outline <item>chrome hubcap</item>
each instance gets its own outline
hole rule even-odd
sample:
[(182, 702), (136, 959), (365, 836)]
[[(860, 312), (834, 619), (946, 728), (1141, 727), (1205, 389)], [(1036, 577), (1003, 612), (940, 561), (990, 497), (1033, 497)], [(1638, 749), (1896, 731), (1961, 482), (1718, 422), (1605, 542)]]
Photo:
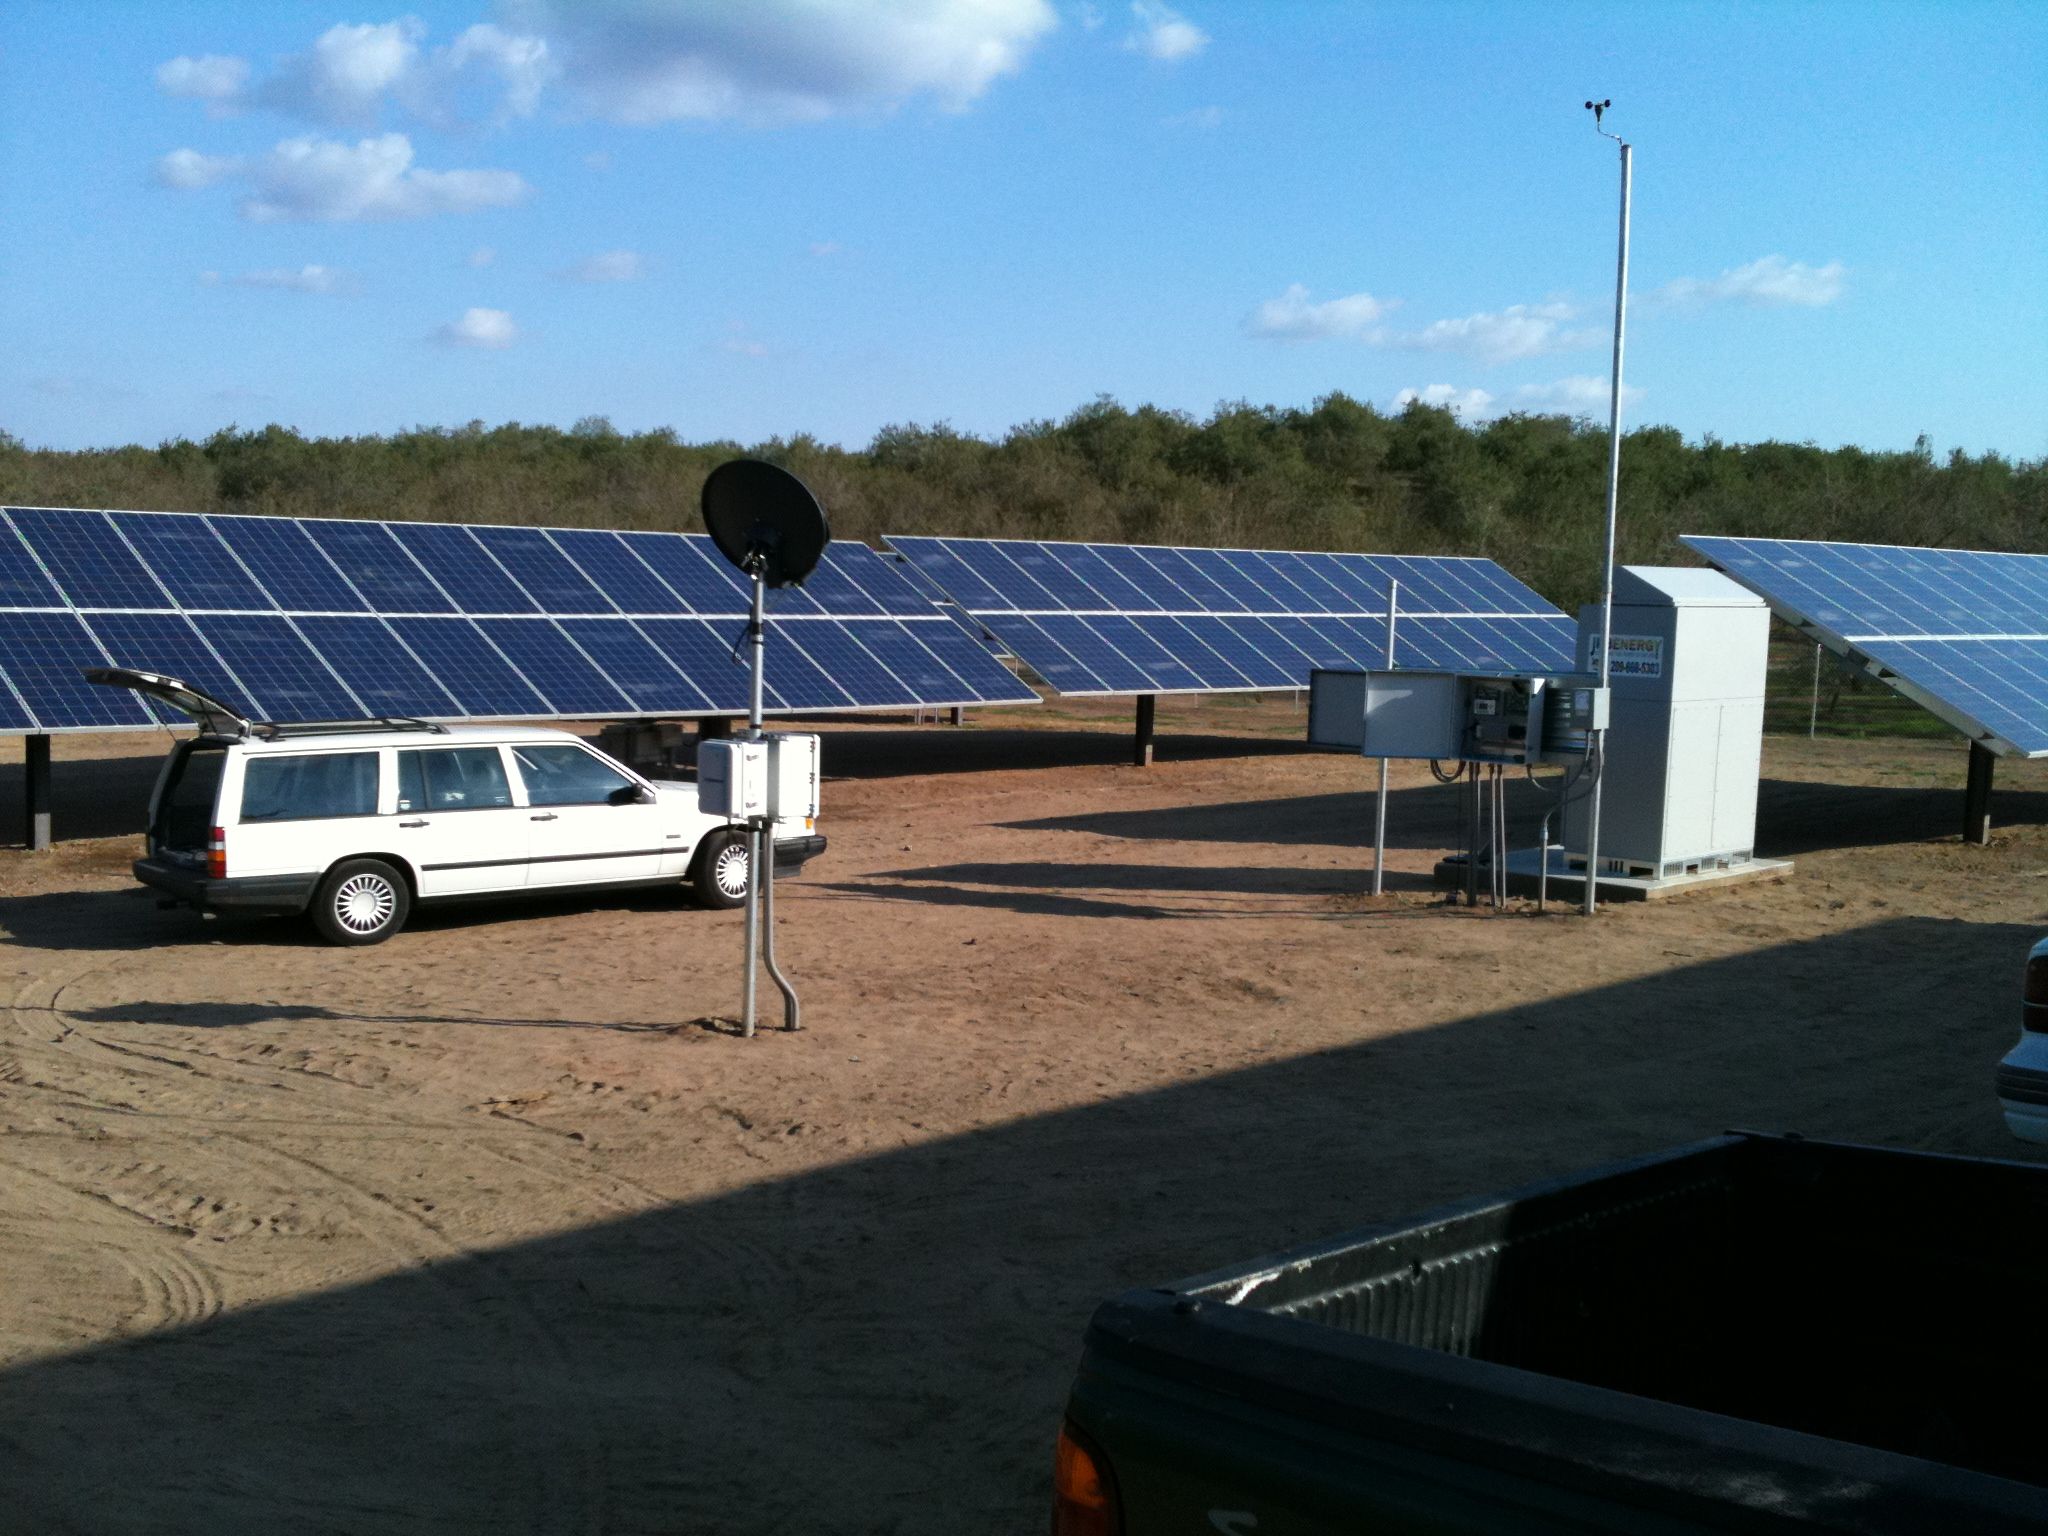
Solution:
[(728, 844), (714, 857), (713, 878), (721, 893), (729, 897), (743, 896), (747, 888), (748, 866), (748, 850), (742, 844)]
[(395, 908), (395, 892), (388, 881), (378, 876), (365, 873), (350, 878), (339, 887), (334, 898), (334, 913), (341, 925), (353, 932), (363, 934), (374, 932), (388, 922)]

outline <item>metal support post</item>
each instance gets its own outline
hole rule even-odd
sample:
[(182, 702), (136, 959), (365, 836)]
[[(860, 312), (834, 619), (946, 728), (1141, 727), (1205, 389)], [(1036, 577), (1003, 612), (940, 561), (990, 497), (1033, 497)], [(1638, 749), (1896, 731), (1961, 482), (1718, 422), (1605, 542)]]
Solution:
[[(772, 835), (764, 838), (762, 819), (750, 820), (748, 838), (749, 855), (744, 923), (746, 955), (743, 996), (743, 1036), (751, 1039), (755, 1033), (757, 970), (764, 847), (772, 853)], [(758, 565), (753, 571), (750, 617), (746, 638), (751, 662), (747, 740), (761, 738), (765, 674), (765, 579)]]
[(1982, 845), (1990, 842), (1990, 805), (1996, 758), (1984, 745), (1973, 741), (1970, 745), (1965, 800), (1963, 842)]
[[(1601, 129), (1620, 146), (1620, 211), (1610, 405), (1610, 438), (1607, 482), (1601, 623), (1598, 672), (1601, 689), (1608, 689), (1610, 680), (1614, 576), (1617, 541), (1619, 471), (1621, 447), (1621, 421), (1632, 170), (1632, 146)], [(1608, 729), (1603, 727), (1592, 734), (1599, 770), (1592, 785), (1589, 804), (1586, 869), (1582, 911), (1589, 917), (1596, 911), (1599, 842)], [(1607, 103), (1602, 102), (1595, 116), (1596, 130)]]
[(1133, 762), (1136, 767), (1148, 767), (1153, 765), (1156, 694), (1142, 694), (1137, 697), (1136, 708)]
[(955, 727), (964, 727), (966, 720), (966, 707), (956, 705), (951, 708), (950, 724)]
[(1817, 733), (1817, 721), (1823, 647), (1817, 642), (1814, 648), (1814, 656), (1810, 705), (1809, 730), (1809, 740), (1815, 739)]
[(51, 787), (51, 736), (47, 734), (32, 734), (24, 737), (24, 844), (31, 850), (48, 850), (52, 844)]
[[(1372, 894), (1376, 896), (1383, 894), (1386, 815), (1389, 781), (1389, 760), (1382, 756), (1379, 760), (1376, 806)], [(1398, 581), (1390, 581), (1387, 613), (1384, 665), (1389, 671), (1395, 667)]]

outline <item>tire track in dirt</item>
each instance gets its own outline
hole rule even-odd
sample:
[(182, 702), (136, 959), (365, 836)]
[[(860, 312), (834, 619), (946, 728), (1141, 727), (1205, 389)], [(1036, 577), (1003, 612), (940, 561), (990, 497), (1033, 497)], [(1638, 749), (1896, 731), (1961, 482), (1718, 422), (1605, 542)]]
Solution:
[[(527, 1402), (562, 1401), (554, 1389), (567, 1387), (571, 1444), (565, 1448), (560, 1441), (561, 1419), (548, 1420), (549, 1438), (525, 1457), (506, 1451), (502, 1462), (539, 1479), (537, 1499), (510, 1501), (537, 1533), (578, 1533), (594, 1536), (603, 1530), (607, 1491), (605, 1452), (591, 1395), (561, 1334), (529, 1305), (489, 1251), (471, 1248), (450, 1237), (440, 1226), (315, 1158), (228, 1130), (218, 1136), (246, 1147), (252, 1154), (299, 1170), (294, 1187), (303, 1188), (308, 1174), (356, 1211), (363, 1236), (385, 1249), (405, 1273), (425, 1281), (466, 1325), (480, 1318), (490, 1329), (513, 1336), (501, 1358)], [(502, 1446), (516, 1445), (526, 1425), (515, 1416), (508, 1419)], [(527, 1369), (528, 1351), (537, 1349), (555, 1369), (535, 1374)], [(471, 1284), (470, 1276), (487, 1277), (496, 1284)]]

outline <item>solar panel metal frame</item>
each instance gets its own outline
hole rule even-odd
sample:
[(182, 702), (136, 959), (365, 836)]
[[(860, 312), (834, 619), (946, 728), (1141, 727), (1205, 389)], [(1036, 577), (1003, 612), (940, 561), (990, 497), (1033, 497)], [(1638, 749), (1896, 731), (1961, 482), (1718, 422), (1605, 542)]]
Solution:
[[(1810, 606), (1715, 556), (1731, 547), (1788, 546), (1806, 550), (1900, 551), (1915, 555), (2039, 563), (2043, 587), (2048, 589), (2048, 555), (1848, 542), (1682, 534), (1680, 541), (1707, 560), (1715, 569), (1765, 600), (1776, 616), (1808, 636), (1852, 668), (1891, 689), (1993, 753), (2024, 758), (2048, 757), (2048, 683), (2036, 702), (2043, 746), (2026, 748), (1945, 694), (1939, 687), (1901, 671), (1896, 647), (1916, 645), (1993, 645), (2018, 642), (2048, 644), (2048, 611), (2037, 628), (2028, 632), (1900, 634), (1848, 629), (1816, 619)], [(1870, 646), (1886, 647), (1886, 652), (1873, 654)]]
[[(1060, 541), (968, 539), (934, 535), (884, 535), (884, 541), (928, 588), (946, 593), (967, 624), (995, 637), (998, 646), (1028, 664), (1061, 696), (1110, 697), (1165, 693), (1255, 693), (1307, 688), (1308, 672), (1341, 653), (1347, 666), (1385, 667), (1386, 586), (1377, 587), (1376, 608), (1358, 598), (1375, 594), (1363, 583), (1383, 567), (1403, 593), (1423, 593), (1430, 606), (1398, 609), (1396, 651), (1432, 626), (1460, 620), (1555, 625), (1555, 651), (1539, 665), (1470, 666), (1471, 671), (1575, 671), (1577, 623), (1489, 558), (1470, 556), (1406, 556)], [(1042, 643), (1066, 651), (1042, 621), (1072, 617), (1094, 620), (1172, 621), (1187, 637), (1172, 644), (1215, 651), (1186, 621), (1255, 620), (1309, 621), (1323, 655), (1318, 659), (1272, 624), (1278, 645), (1261, 659), (1284, 662), (1281, 646), (1302, 656), (1298, 682), (1246, 682), (1196, 686), (1066, 687), (1032, 656)], [(1210, 562), (1220, 557), (1248, 557), (1271, 572), (1267, 592), (1299, 591), (1303, 602), (1258, 609), (1222, 605), (1072, 607), (1054, 600), (1040, 607), (992, 606), (981, 598), (1006, 595), (958, 554), (958, 547), (1029, 546), (1085, 564), (1113, 554), (1117, 567), (1108, 574), (1153, 604), (1157, 594), (1138, 587), (1127, 570), (1185, 590), (1200, 584), (1220, 591), (1234, 606), (1250, 599), (1220, 583)], [(1452, 576), (1480, 597), (1528, 598), (1523, 608), (1446, 607), (1440, 599), (1458, 594), (1444, 582)], [(1308, 561), (1339, 565), (1348, 585), (1322, 593), (1315, 588), (1334, 585)], [(1039, 657), (1057, 672), (1067, 671), (1065, 662), (1043, 651)], [(1023, 579), (1045, 590), (1039, 578), (1020, 566)], [(945, 559), (919, 563), (936, 546)], [(1219, 651), (1216, 658), (1236, 671), (1241, 666)], [(1524, 636), (1533, 657), (1541, 636)]]
[[(669, 662), (688, 691), (709, 700), (722, 695), (702, 686), (643, 626), (678, 621), (738, 629), (748, 621), (748, 590), (738, 573), (729, 573), (707, 535), (656, 531), (557, 529), (533, 525), (441, 524), (114, 509), (0, 506), (0, 578), (16, 601), (0, 603), (0, 621), (22, 632), (27, 648), (0, 646), (0, 734), (42, 735), (144, 730), (191, 723), (151, 703), (76, 680), (79, 713), (95, 723), (67, 724), (49, 700), (40, 713), (16, 685), (13, 674), (24, 668), (71, 674), (76, 625), (90, 641), (90, 664), (148, 665), (146, 660), (111, 652), (93, 624), (126, 615), (175, 620), (215, 660), (221, 680), (236, 680), (243, 704), (260, 701), (264, 690), (243, 680), (250, 656), (231, 663), (207, 631), (247, 631), (250, 620), (269, 620), (263, 631), (299, 645), (278, 663), (302, 668), (310, 655), (338, 697), (360, 698), (360, 691), (308, 636), (303, 620), (340, 632), (336, 620), (376, 626), (376, 650), (409, 656), (430, 684), (467, 712), (407, 711), (429, 720), (641, 720), (733, 715), (734, 708), (468, 711), (460, 690), (477, 691), (475, 680), (450, 683), (406, 637), (406, 628), (424, 619), (459, 626), (478, 635), (540, 703), (552, 702), (490, 638), (485, 622), (508, 619), (543, 624), (631, 704), (637, 697), (579, 644), (564, 621), (618, 624)], [(964, 696), (927, 697), (861, 644), (848, 619), (903, 624), (910, 634), (961, 641), (956, 621), (887, 558), (860, 542), (828, 546), (836, 602), (825, 605), (798, 588), (770, 594), (770, 666), (781, 646), (802, 659), (796, 674), (808, 685), (820, 674), (838, 697), (782, 703), (771, 690), (770, 715), (899, 713), (908, 708), (990, 707), (1040, 702), (1038, 694), (986, 653), (987, 687), (942, 665), (935, 670), (971, 690)], [(534, 606), (494, 613), (471, 612), (395, 530), (445, 529), (467, 535), (493, 584), (512, 583)], [(529, 542), (537, 535), (566, 568), (584, 576), (610, 609), (552, 612), (500, 561), (497, 543)], [(619, 604), (556, 535), (592, 532), (617, 537), (623, 556), (648, 571), (642, 590), (673, 593), (673, 605), (660, 611)], [(405, 562), (433, 600), (418, 608), (380, 608), (331, 547), (384, 535), (378, 558)], [(833, 651), (848, 648), (907, 698), (865, 704), (857, 690), (811, 660), (811, 651), (829, 628)], [(646, 540), (678, 542), (670, 569), (687, 569), (698, 592), (722, 594), (719, 607), (696, 604), (635, 546)], [(161, 519), (164, 537), (145, 540), (173, 563), (185, 549), (222, 564), (190, 571), (156, 568), (131, 533), (153, 526), (138, 519)], [(186, 605), (176, 595), (210, 583), (259, 595), (268, 607)], [(334, 595), (333, 606), (295, 605), (263, 579), (265, 564), (286, 556), (301, 564), (277, 570), (280, 584), (303, 595), (311, 584)], [(45, 633), (62, 642), (62, 659), (38, 658), (32, 646)], [(303, 544), (248, 532), (250, 524), (301, 531)], [(30, 514), (56, 559), (20, 529), (16, 514)], [(128, 601), (99, 603), (77, 600), (73, 594), (117, 594)], [(85, 561), (82, 571), (66, 567), (66, 553)], [(509, 540), (487, 536), (509, 529)]]

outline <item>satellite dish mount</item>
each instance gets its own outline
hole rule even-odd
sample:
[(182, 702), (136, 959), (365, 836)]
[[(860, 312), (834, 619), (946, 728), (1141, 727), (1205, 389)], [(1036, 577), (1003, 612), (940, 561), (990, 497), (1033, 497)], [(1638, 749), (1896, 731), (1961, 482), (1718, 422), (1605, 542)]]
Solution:
[[(702, 489), (701, 508), (707, 530), (723, 555), (751, 580), (751, 602), (746, 641), (750, 656), (749, 724), (742, 742), (768, 746), (762, 727), (765, 674), (765, 591), (771, 587), (799, 586), (815, 567), (830, 537), (826, 512), (797, 476), (764, 461), (737, 458), (714, 469)], [(757, 949), (785, 1000), (785, 1029), (800, 1028), (800, 1008), (796, 993), (777, 965), (774, 950), (773, 901), (773, 792), (760, 813), (747, 815), (749, 860), (745, 912), (746, 961), (744, 975), (743, 1033), (750, 1038), (755, 1031)], [(772, 754), (761, 750), (758, 761), (773, 783)]]

